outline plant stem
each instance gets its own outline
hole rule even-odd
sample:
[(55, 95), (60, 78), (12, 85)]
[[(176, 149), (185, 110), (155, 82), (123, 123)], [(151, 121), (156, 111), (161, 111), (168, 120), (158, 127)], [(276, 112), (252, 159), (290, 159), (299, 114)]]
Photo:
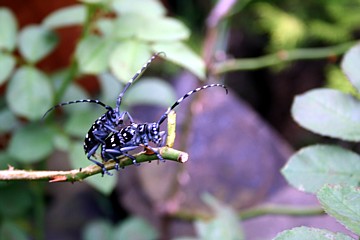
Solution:
[(81, 38), (83, 39), (84, 38), (88, 35), (90, 34), (91, 30), (92, 21), (95, 15), (98, 10), (98, 6), (100, 5), (95, 4), (87, 3), (89, 4), (85, 4), (86, 8), (86, 15), (83, 29)]
[(60, 102), (65, 92), (70, 84), (76, 77), (78, 73), (78, 65), (76, 60), (74, 59), (72, 59), (70, 64), (68, 73), (67, 75), (61, 84), (58, 91), (57, 92), (54, 99), (55, 100), (54, 104)]
[[(59, 102), (70, 84), (78, 74), (79, 71), (78, 64), (74, 55), (73, 54), (71, 61), (68, 74), (62, 83), (55, 97), (55, 103)], [(81, 36), (79, 40), (79, 42), (86, 37), (91, 33), (91, 29), (92, 21), (98, 9), (98, 5), (94, 4), (86, 4), (86, 17), (84, 22), (82, 31)]]
[[(66, 171), (42, 171), (20, 170), (15, 170), (11, 168), (8, 170), (0, 170), (0, 181), (3, 180), (9, 181), (14, 180), (43, 180), (51, 182), (71, 182), (80, 181), (88, 177), (102, 172), (100, 167), (96, 165), (92, 165), (78, 170), (77, 169)], [(163, 158), (169, 160), (176, 161), (182, 163), (186, 162), (189, 157), (187, 153), (181, 151), (166, 147), (162, 147), (157, 149)], [(155, 154), (148, 155), (150, 154), (146, 152), (142, 152), (134, 155), (138, 163), (145, 162), (149, 162), (158, 158)], [(126, 166), (133, 165), (132, 160), (123, 156), (119, 158), (119, 164), (121, 168)], [(104, 163), (107, 170), (115, 169), (115, 160), (110, 160)]]
[(273, 204), (267, 204), (265, 205), (259, 206), (246, 210), (243, 211), (239, 213), (240, 218), (243, 220), (249, 219), (264, 215), (277, 215), (298, 216), (308, 216), (319, 215), (324, 214), (324, 210), (319, 206), (303, 207), (295, 206), (297, 207), (283, 205)]
[[(252, 218), (259, 217), (265, 215), (275, 215), (296, 216), (302, 217), (305, 216), (309, 216), (320, 215), (324, 214), (324, 210), (319, 206), (310, 206), (304, 207), (294, 206), (290, 206), (278, 204), (267, 204), (265, 205), (257, 206), (253, 208), (245, 210), (239, 212), (238, 215), (242, 220), (247, 220)], [(210, 214), (202, 212), (190, 211), (178, 211), (180, 212), (170, 213), (168, 215), (174, 218), (183, 220), (188, 221), (192, 221), (196, 220), (201, 219), (207, 220), (212, 218)]]
[(315, 59), (319, 59), (336, 56), (342, 54), (348, 50), (352, 46), (359, 42), (357, 41), (353, 41), (333, 46), (320, 48), (295, 49), (293, 50), (283, 50), (276, 53), (263, 56), (255, 58), (232, 59), (222, 62), (215, 64), (212, 69), (212, 73), (217, 75), (226, 73), (228, 72), (244, 70), (254, 70), (271, 66), (287, 62), (298, 60)]

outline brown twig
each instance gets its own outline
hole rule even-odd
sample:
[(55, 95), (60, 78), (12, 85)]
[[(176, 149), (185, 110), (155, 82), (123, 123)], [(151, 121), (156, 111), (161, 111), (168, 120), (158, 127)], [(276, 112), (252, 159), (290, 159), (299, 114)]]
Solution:
[[(0, 180), (10, 181), (17, 180), (42, 180), (52, 182), (73, 182), (80, 181), (90, 176), (101, 173), (101, 168), (96, 165), (93, 165), (80, 169), (65, 171), (43, 171), (21, 170), (17, 170), (11, 167), (7, 170), (0, 170)], [(162, 147), (157, 149), (163, 158), (169, 160), (176, 161), (182, 163), (186, 162), (188, 159), (188, 154), (184, 152), (174, 149), (166, 147)], [(150, 155), (146, 152), (142, 152), (134, 155), (138, 163), (145, 162), (149, 162), (158, 158), (154, 153)], [(119, 158), (120, 166), (122, 168), (126, 166), (133, 165), (132, 160), (123, 156)], [(105, 163), (104, 164), (107, 170), (115, 169), (115, 160), (110, 160)]]

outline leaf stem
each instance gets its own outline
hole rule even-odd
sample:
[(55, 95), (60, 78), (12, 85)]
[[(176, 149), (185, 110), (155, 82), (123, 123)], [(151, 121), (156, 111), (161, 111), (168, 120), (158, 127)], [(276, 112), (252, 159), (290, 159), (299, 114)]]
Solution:
[[(319, 206), (308, 206), (304, 207), (283, 205), (281, 204), (265, 204), (241, 211), (238, 214), (242, 221), (265, 215), (275, 215), (296, 216), (300, 217), (307, 216), (312, 216), (321, 215), (325, 213), (323, 209)], [(204, 219), (207, 220), (212, 218), (211, 215), (203, 212), (191, 211), (177, 211), (179, 212), (169, 213), (172, 218), (175, 218), (187, 221), (192, 221), (200, 219)]]
[(60, 102), (65, 92), (70, 84), (76, 77), (78, 73), (78, 66), (77, 61), (73, 58), (71, 61), (69, 68), (68, 74), (67, 75), (61, 84), (58, 91), (57, 92), (54, 99), (54, 104)]
[(295, 206), (297, 207), (284, 205), (274, 204), (267, 204), (245, 210), (239, 213), (240, 218), (243, 220), (249, 219), (264, 215), (277, 215), (298, 216), (307, 216), (320, 215), (324, 214), (324, 210), (319, 206), (309, 206), (303, 207)]
[(315, 59), (319, 59), (331, 57), (339, 55), (345, 52), (359, 41), (349, 41), (351, 42), (344, 43), (337, 45), (328, 47), (318, 48), (309, 48), (289, 50), (284, 50), (271, 54), (259, 57), (254, 58), (232, 59), (215, 64), (212, 69), (212, 73), (217, 75), (226, 73), (228, 72), (246, 70), (254, 70), (271, 66), (287, 62), (298, 60)]
[[(70, 84), (78, 74), (79, 70), (77, 61), (74, 55), (73, 54), (71, 61), (68, 74), (62, 83), (55, 97), (55, 103), (59, 102)], [(92, 21), (97, 10), (98, 10), (98, 6), (95, 4), (86, 4), (86, 17), (83, 26), (82, 32), (80, 37), (79, 42), (90, 34), (91, 32)]]

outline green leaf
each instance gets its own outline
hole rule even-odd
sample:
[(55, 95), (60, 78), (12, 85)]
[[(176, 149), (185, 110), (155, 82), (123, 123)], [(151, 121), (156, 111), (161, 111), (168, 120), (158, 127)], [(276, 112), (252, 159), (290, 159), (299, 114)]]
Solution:
[(19, 227), (18, 225), (7, 219), (6, 219), (0, 223), (0, 239), (7, 239), (12, 240), (10, 239), (17, 240), (27, 240), (29, 239), (24, 230)]
[(14, 129), (19, 123), (17, 119), (13, 113), (8, 109), (3, 109), (5, 110), (0, 111), (0, 133), (3, 133), (8, 132)]
[[(116, 171), (111, 171), (115, 174), (112, 176), (104, 175), (103, 177), (99, 174), (86, 178), (85, 181), (97, 190), (102, 193), (106, 195), (108, 195), (112, 192), (115, 187), (117, 182)], [(70, 158), (71, 164), (74, 169), (77, 169), (85, 167), (91, 164), (92, 164), (86, 157), (86, 156), (83, 149), (83, 142), (73, 142), (71, 147), (70, 150)], [(101, 162), (101, 158), (97, 160)]]
[(186, 236), (182, 237), (178, 237), (171, 239), (174, 240), (201, 240), (201, 239), (194, 237), (189, 237)]
[[(70, 68), (65, 68), (60, 70), (53, 73), (49, 76), (55, 90), (57, 93), (64, 84), (68, 86), (67, 87), (60, 101), (65, 102), (74, 100), (79, 99), (89, 99), (89, 94), (80, 86), (75, 82), (77, 81), (72, 81), (69, 85), (65, 83), (66, 82), (70, 79), (73, 78), (72, 73)], [(80, 104), (82, 106), (82, 110), (87, 108), (88, 104)], [(63, 110), (72, 109), (71, 107), (69, 108), (67, 107)]]
[(5, 186), (0, 187), (1, 194), (0, 203), (0, 215), (6, 218), (20, 217), (24, 215), (29, 209), (32, 205), (32, 201), (31, 194), (28, 187), (26, 187), (21, 182), (9, 184)]
[(68, 152), (71, 146), (71, 143), (70, 136), (67, 135), (62, 132), (60, 134), (58, 131), (58, 133), (54, 135), (53, 139), (54, 147), (59, 150), (61, 151)]
[(1, 68), (0, 75), (0, 85), (4, 83), (7, 78), (9, 77), (15, 66), (16, 62), (14, 57), (8, 54), (1, 52), (0, 53), (0, 64)]
[[(64, 68), (59, 70), (58, 70), (49, 74), (49, 77), (54, 88), (57, 91), (64, 85), (67, 80), (73, 76), (72, 69), (68, 68)], [(72, 84), (74, 84), (74, 81), (72, 81)]]
[(341, 233), (334, 233), (324, 229), (311, 228), (307, 227), (298, 227), (290, 230), (286, 230), (277, 235), (274, 239), (275, 240), (355, 240), (349, 236), (346, 235)]
[(118, 44), (116, 48), (111, 55), (110, 60), (110, 68), (113, 73), (121, 82), (126, 83), (132, 78), (135, 74), (147, 61), (151, 56), (151, 52), (148, 45), (142, 42), (133, 40), (123, 41), (122, 43)]
[[(0, 170), (5, 170), (9, 168), (9, 166), (17, 168), (19, 164), (16, 163), (13, 158), (9, 155), (7, 151), (0, 151)], [(0, 186), (7, 185), (8, 183), (4, 181), (2, 181), (1, 183), (0, 181)]]
[(90, 4), (100, 4), (102, 3), (108, 5), (106, 4), (112, 0), (79, 0), (82, 2)]
[(35, 25), (31, 25), (22, 29), (19, 35), (19, 49), (21, 54), (28, 62), (33, 63), (37, 62), (46, 56), (54, 49), (58, 42), (58, 38), (56, 34), (52, 31), (44, 27)]
[(176, 41), (181, 40), (188, 39), (190, 35), (190, 32), (186, 26), (181, 22), (175, 19), (171, 18), (157, 18), (150, 21), (146, 21), (142, 27), (141, 31), (138, 31), (136, 35), (139, 39), (147, 41)]
[[(259, 26), (269, 33), (270, 41), (270, 47), (272, 51), (277, 51), (281, 49), (291, 49), (296, 47), (305, 37), (307, 28), (304, 22), (294, 14), (283, 10), (270, 3), (261, 2), (254, 5), (254, 6), (260, 17), (258, 20)], [(286, 32), (288, 34), (283, 34)]]
[[(309, 35), (313, 38), (318, 40), (327, 42), (329, 44), (336, 44), (348, 41), (352, 39), (351, 33), (349, 33), (349, 30), (341, 26), (336, 26), (336, 23), (327, 21), (317, 20), (311, 20), (307, 22), (308, 28), (307, 26), (307, 31)], [(351, 16), (351, 14), (347, 13), (349, 12), (345, 10), (347, 15)], [(336, 31), (334, 31), (334, 26), (336, 29)]]
[(97, 74), (103, 72), (107, 69), (110, 54), (113, 52), (113, 44), (112, 40), (104, 39), (98, 36), (90, 35), (84, 39), (80, 42), (76, 49), (75, 55), (82, 73)]
[(9, 51), (13, 51), (15, 48), (16, 42), (17, 26), (17, 22), (15, 17), (11, 11), (9, 10), (11, 9), (1, 7), (0, 10), (0, 49), (4, 49)]
[(65, 131), (69, 134), (76, 137), (81, 137), (79, 138), (83, 139), (88, 131), (97, 118), (101, 116), (106, 110), (105, 108), (103, 111), (98, 110), (86, 111), (78, 111), (73, 113), (65, 124)]
[[(89, 99), (89, 96), (87, 92), (81, 87), (75, 83), (73, 83), (69, 85), (61, 99), (61, 102), (66, 102), (78, 99)], [(82, 103), (77, 103), (69, 106), (65, 106), (64, 105), (63, 110), (68, 113), (76, 113), (80, 111), (84, 111), (88, 110), (96, 104)], [(100, 110), (103, 107), (99, 107)]]
[(147, 104), (151, 104), (163, 106), (168, 107), (176, 101), (176, 94), (171, 85), (164, 81), (158, 78), (144, 78), (127, 91), (126, 96), (123, 101), (124, 105)]
[(148, 19), (141, 15), (135, 14), (129, 14), (129, 13), (123, 15), (115, 21), (114, 26), (114, 36), (120, 40), (128, 38), (135, 38), (139, 32), (143, 31), (144, 29), (144, 25), (151, 20)]
[(102, 36), (111, 38), (114, 34), (115, 35), (117, 28), (116, 30), (116, 25), (114, 20), (112, 19), (99, 19), (99, 20), (95, 22), (97, 28), (99, 32), (100, 32)]
[(360, 101), (350, 95), (331, 89), (314, 89), (296, 97), (292, 106), (291, 112), (293, 117), (298, 124), (307, 129), (316, 133), (326, 136), (338, 138), (350, 141), (360, 141)]
[(86, 15), (86, 10), (84, 5), (72, 5), (74, 6), (65, 7), (57, 10), (48, 15), (43, 21), (43, 25), (49, 28), (53, 28), (64, 27), (74, 25), (81, 25), (85, 21)]
[(160, 16), (164, 16), (166, 12), (166, 10), (163, 5), (161, 5), (160, 1), (154, 0), (114, 0), (113, 3), (113, 9), (121, 16), (130, 13), (148, 17), (156, 18)]
[(359, 99), (360, 99), (360, 94), (356, 89), (351, 83), (352, 82), (348, 81), (346, 76), (338, 65), (329, 65), (326, 69), (326, 83), (324, 87), (338, 90), (344, 93), (348, 93), (351, 94)]
[(175, 19), (167, 17), (153, 18), (145, 17), (147, 16), (132, 13), (128, 13), (123, 15), (115, 21), (115, 26), (114, 30), (116, 34), (115, 36), (120, 39), (128, 38), (132, 37), (149, 42), (164, 41), (170, 41), (183, 40), (189, 38), (190, 32), (188, 28), (181, 22)]
[(352, 231), (358, 235), (360, 234), (360, 190), (358, 187), (350, 186), (330, 185), (326, 185), (318, 191), (317, 196), (321, 204), (326, 212), (330, 215), (334, 217), (347, 228)]
[(18, 69), (10, 80), (6, 94), (6, 99), (8, 104), (10, 108), (14, 113), (32, 120), (36, 120), (41, 118), (45, 112), (47, 110), (51, 107), (51, 103), (53, 99), (53, 93), (47, 76), (38, 70), (32, 67), (28, 66), (23, 66)]
[(105, 220), (96, 220), (86, 225), (86, 226), (83, 231), (83, 238), (81, 239), (88, 240), (100, 240), (98, 239), (106, 240), (110, 240), (112, 235), (113, 235), (113, 231), (111, 223)]
[(155, 52), (166, 52), (166, 59), (167, 59), (187, 69), (197, 76), (197, 77), (201, 79), (205, 79), (205, 64), (203, 60), (194, 52), (188, 47), (184, 43), (174, 41), (176, 42), (169, 42), (155, 43), (152, 47)]
[(112, 74), (108, 73), (104, 73), (99, 76), (99, 80), (101, 92), (101, 98), (103, 102), (110, 103), (109, 105), (111, 106), (115, 106), (115, 103), (118, 96), (122, 89), (122, 85)]
[(360, 156), (353, 152), (337, 146), (327, 145), (314, 145), (302, 149), (293, 155), (281, 171), (284, 176), (291, 185), (302, 191), (310, 192), (314, 193), (325, 184), (336, 184), (344, 183), (357, 186), (360, 178)]
[(221, 203), (209, 194), (203, 195), (203, 199), (215, 213), (215, 217), (209, 221), (205, 221), (197, 220), (195, 223), (195, 228), (198, 235), (201, 239), (213, 240), (224, 239), (240, 240), (245, 239), (240, 225), (240, 220), (237, 215), (236, 211)]
[(360, 44), (357, 44), (348, 51), (345, 55), (342, 61), (341, 66), (344, 72), (347, 76), (350, 81), (357, 90), (359, 93), (360, 91), (360, 67), (359, 69), (360, 61)]
[(159, 235), (155, 228), (143, 219), (138, 217), (131, 217), (123, 221), (116, 227), (115, 228), (113, 234), (113, 240), (120, 239), (144, 240), (148, 240), (159, 239)]
[(52, 152), (54, 148), (52, 140), (53, 136), (53, 132), (48, 128), (44, 125), (34, 124), (29, 124), (24, 127), (20, 128), (15, 132), (10, 141), (8, 149), (8, 153), (19, 162), (28, 163), (33, 163), (38, 162), (42, 160), (46, 157)]

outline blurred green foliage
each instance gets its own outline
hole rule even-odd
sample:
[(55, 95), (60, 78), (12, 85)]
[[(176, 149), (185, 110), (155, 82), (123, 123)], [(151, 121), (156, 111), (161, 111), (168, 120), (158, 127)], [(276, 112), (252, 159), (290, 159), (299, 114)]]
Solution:
[[(57, 10), (51, 13), (43, 20), (42, 24), (26, 26), (19, 30), (13, 13), (7, 8), (0, 8), (1, 29), (0, 42), (0, 62), (2, 66), (1, 82), (7, 84), (5, 96), (6, 104), (1, 111), (3, 132), (12, 134), (6, 151), (15, 161), (23, 163), (34, 163), (44, 161), (59, 145), (61, 150), (71, 151), (67, 146), (74, 145), (73, 138), (83, 138), (93, 122), (103, 111), (93, 111), (91, 106), (75, 106), (65, 109), (70, 114), (62, 120), (62, 124), (41, 124), (39, 121), (48, 108), (59, 101), (65, 101), (84, 98), (89, 98), (89, 94), (75, 83), (75, 79), (86, 74), (91, 74), (98, 76), (101, 87), (98, 98), (108, 100), (112, 106), (124, 83), (126, 83), (157, 49), (165, 46), (169, 59), (182, 66), (187, 67), (200, 77), (204, 77), (204, 64), (200, 58), (182, 42), (189, 37), (189, 31), (186, 26), (179, 21), (165, 15), (166, 9), (157, 1), (136, 2), (141, 5), (146, 4), (150, 11), (145, 14), (133, 5), (135, 1), (99, 1), (95, 3), (85, 1), (83, 5), (76, 5)], [(46, 72), (36, 65), (53, 51), (61, 40), (53, 30), (71, 25), (82, 25), (84, 30), (73, 55), (73, 61), (67, 68), (52, 72)], [(150, 104), (159, 104), (167, 107), (175, 98), (173, 89), (165, 81), (154, 78), (143, 79), (142, 84), (148, 83), (152, 88), (161, 90), (162, 94), (156, 94), (151, 89), (146, 92), (140, 85), (131, 90), (133, 95), (130, 100), (126, 100), (127, 105), (143, 103)], [(84, 165), (85, 156), (77, 155), (80, 167)], [(183, 53), (177, 54), (180, 45)], [(109, 13), (113, 13), (115, 17), (108, 17)], [(16, 56), (15, 50), (19, 51), (20, 56)], [(27, 120), (19, 122), (19, 118)], [(22, 126), (15, 130), (14, 126)], [(98, 186), (99, 190), (105, 186)]]
[(354, 30), (358, 29), (360, 22), (360, 15), (357, 14), (360, 7), (360, 2), (356, 0), (347, 0), (343, 1), (331, 0), (307, 1), (293, 0), (291, 1), (255, 1), (249, 6), (259, 18), (256, 22), (251, 24), (254, 30), (258, 29), (262, 32), (267, 33), (269, 37), (269, 41), (268, 50), (272, 52), (277, 50), (288, 49), (309, 45), (318, 45), (319, 43), (332, 44), (340, 43), (354, 39)]
[(157, 231), (147, 222), (141, 218), (135, 217), (131, 217), (126, 219), (120, 223), (114, 226), (106, 220), (99, 220), (89, 223), (86, 227), (83, 232), (83, 240), (95, 240), (100, 239), (107, 240), (126, 239), (143, 240), (147, 240), (158, 239), (159, 235)]
[[(360, 154), (337, 145), (318, 144), (305, 147), (296, 152), (289, 160), (282, 170), (282, 172), (289, 184), (301, 191), (315, 194), (325, 211), (348, 229), (359, 236), (360, 232), (360, 194), (359, 188), (360, 168)], [(324, 136), (358, 143), (360, 139), (360, 99), (354, 97), (353, 92), (358, 96), (360, 92), (360, 43), (348, 50), (343, 59), (341, 66), (350, 83), (339, 85), (343, 91), (326, 88), (314, 89), (297, 96), (292, 106), (292, 116), (299, 125), (310, 131)], [(305, 234), (309, 229), (287, 230), (276, 239), (294, 239)], [(331, 78), (339, 78), (339, 81), (345, 81), (344, 76), (337, 69), (331, 68)], [(312, 239), (318, 234), (323, 234), (320, 229), (312, 229)], [(351, 239), (350, 237), (342, 234), (335, 239)]]
[[(149, 58), (156, 51), (166, 51), (169, 60), (188, 69), (200, 78), (204, 78), (205, 74), (204, 64), (200, 57), (183, 42), (189, 38), (190, 31), (182, 22), (167, 16), (165, 7), (158, 1), (114, 0), (116, 1), (84, 1), (80, 4), (58, 9), (51, 13), (39, 24), (28, 25), (20, 29), (13, 12), (5, 7), (0, 7), (0, 84), (6, 85), (6, 90), (1, 102), (0, 117), (1, 134), (10, 136), (1, 153), (1, 169), (15, 167), (19, 169), (43, 169), (46, 161), (56, 150), (68, 152), (72, 167), (80, 168), (90, 164), (87, 160), (82, 148), (82, 141), (91, 125), (105, 110), (83, 104), (75, 105), (64, 109), (64, 114), (56, 116), (49, 115), (45, 121), (41, 121), (43, 114), (53, 105), (61, 101), (90, 98), (90, 94), (74, 81), (78, 78), (89, 74), (97, 77), (101, 87), (96, 98), (113, 106), (122, 87)], [(31, 221), (18, 221), (19, 217), (41, 219), (41, 211), (29, 211), (32, 206), (43, 207), (33, 199), (43, 198), (43, 192), (28, 187), (24, 184), (1, 183), (0, 190), (2, 194), (0, 212), (0, 239), (22, 239), (26, 237), (25, 229), (32, 229)], [(83, 31), (72, 56), (72, 61), (68, 67), (50, 72), (41, 69), (38, 64), (56, 49), (61, 40), (57, 35), (55, 29), (68, 27), (74, 25), (82, 26)], [(174, 89), (165, 81), (155, 77), (142, 80), (140, 84), (131, 89), (131, 99), (125, 99), (125, 107), (135, 104), (156, 104), (166, 107), (175, 100)], [(104, 194), (111, 194), (117, 181), (116, 177), (103, 178), (96, 176), (86, 181)], [(27, 232), (37, 238), (43, 238), (42, 230), (36, 228), (37, 232)], [(162, 90), (160, 94), (152, 89)], [(145, 15), (143, 8), (147, 9)]]

